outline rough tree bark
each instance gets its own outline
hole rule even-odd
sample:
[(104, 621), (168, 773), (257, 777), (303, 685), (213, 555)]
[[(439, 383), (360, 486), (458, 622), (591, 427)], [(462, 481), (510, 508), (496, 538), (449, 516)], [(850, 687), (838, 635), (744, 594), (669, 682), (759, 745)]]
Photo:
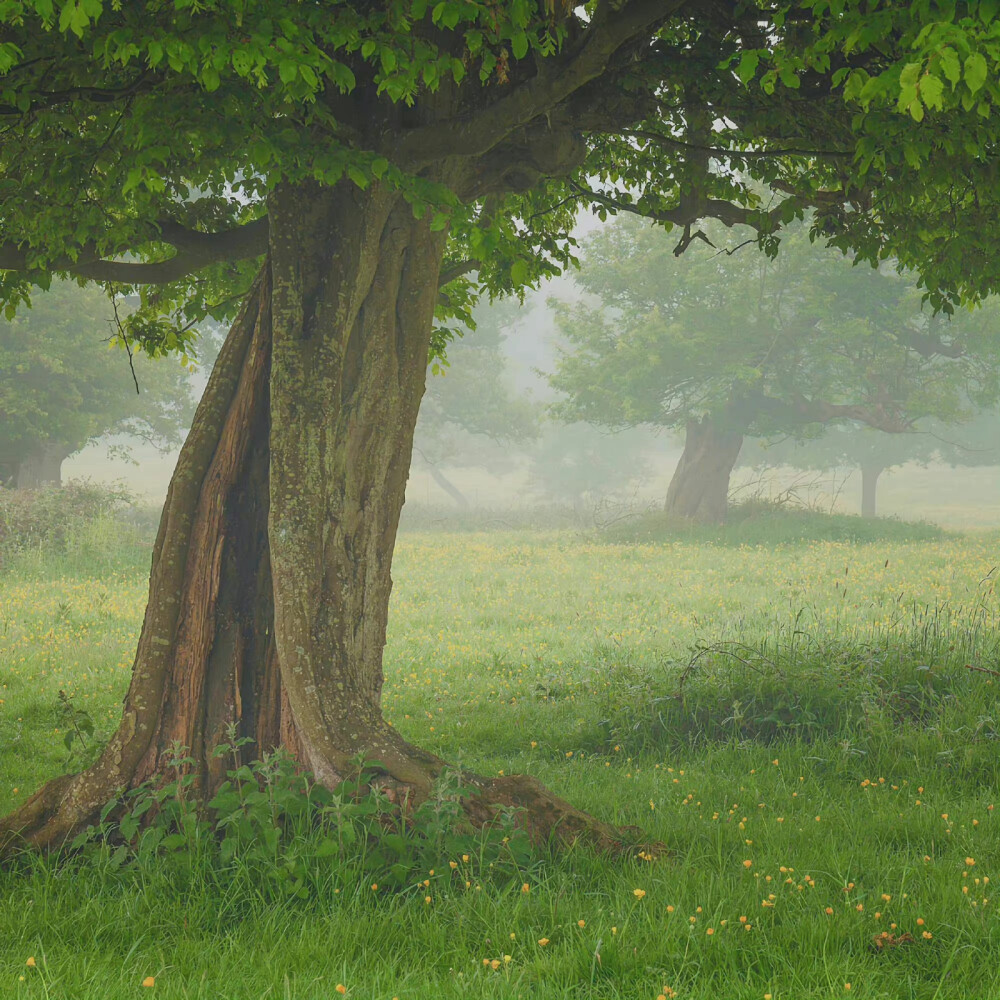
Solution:
[(874, 462), (864, 462), (860, 465), (862, 476), (862, 516), (866, 518), (873, 518), (877, 516), (877, 490), (879, 478), (886, 468), (880, 463)]
[(669, 515), (712, 523), (722, 523), (726, 518), (730, 478), (743, 442), (743, 433), (735, 430), (719, 419), (707, 415), (698, 420), (687, 421), (684, 451), (672, 478), (666, 495), (665, 510)]
[[(0, 825), (0, 851), (17, 843), (56, 848), (92, 819), (113, 794), (154, 776), (176, 743), (189, 748), (198, 793), (207, 797), (224, 777), (211, 752), (231, 724), (254, 742), (243, 750), (248, 757), (284, 745), (324, 784), (335, 786), (359, 754), (382, 765), (378, 780), (393, 796), (420, 800), (447, 764), (404, 740), (381, 715), (382, 660), (391, 583), (390, 567), (424, 381), (445, 235), (417, 219), (403, 197), (374, 185), (364, 192), (346, 183), (330, 190), (307, 185), (277, 189), (270, 203), (270, 256), (220, 354), (174, 473), (155, 545), (147, 610), (120, 727), (97, 763), (82, 773), (53, 780)], [(488, 779), (467, 773), (466, 811), (474, 822), (487, 822), (502, 806), (523, 806), (526, 825), (535, 837), (587, 838), (604, 847), (617, 845), (619, 832), (581, 812), (527, 777)]]

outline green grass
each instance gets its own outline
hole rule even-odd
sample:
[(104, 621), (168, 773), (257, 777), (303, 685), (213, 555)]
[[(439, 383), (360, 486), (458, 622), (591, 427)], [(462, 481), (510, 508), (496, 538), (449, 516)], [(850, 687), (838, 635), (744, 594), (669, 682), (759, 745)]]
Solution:
[(659, 510), (611, 525), (602, 533), (606, 541), (626, 543), (651, 543), (673, 541), (699, 542), (707, 544), (764, 546), (824, 541), (871, 544), (886, 542), (930, 541), (944, 537), (946, 533), (934, 523), (902, 521), (896, 518), (863, 518), (858, 515), (837, 513), (831, 514), (790, 505), (784, 506), (764, 500), (749, 500), (731, 506), (724, 526), (703, 525), (669, 517)]
[[(408, 738), (486, 773), (530, 771), (577, 804), (617, 824), (637, 824), (674, 853), (659, 863), (601, 858), (582, 850), (540, 859), (516, 876), (493, 877), (471, 864), (468, 890), (442, 857), (428, 888), (373, 893), (358, 859), (310, 860), (309, 898), (289, 900), (237, 864), (225, 872), (205, 860), (151, 860), (123, 870), (98, 855), (68, 863), (27, 859), (0, 876), (0, 996), (86, 1000), (126, 997), (329, 1000), (343, 983), (354, 998), (656, 998), (668, 985), (681, 998), (732, 1000), (846, 997), (950, 1000), (1000, 997), (1000, 924), (993, 914), (992, 885), (1000, 875), (998, 687), (998, 599), (992, 585), (1000, 547), (998, 535), (907, 535), (901, 531), (868, 544), (764, 538), (759, 546), (703, 537), (630, 545), (589, 540), (568, 532), (402, 536), (397, 557), (385, 695), (386, 713)], [(114, 724), (141, 618), (149, 553), (107, 535), (104, 556), (30, 557), (14, 562), (0, 580), (0, 808), (4, 812), (65, 763), (56, 696), (63, 689), (106, 730)], [(894, 923), (917, 940), (879, 953), (871, 939)]]

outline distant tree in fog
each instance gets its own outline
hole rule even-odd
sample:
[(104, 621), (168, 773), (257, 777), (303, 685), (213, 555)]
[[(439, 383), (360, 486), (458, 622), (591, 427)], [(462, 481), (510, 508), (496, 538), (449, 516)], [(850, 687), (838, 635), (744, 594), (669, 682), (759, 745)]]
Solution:
[[(745, 437), (810, 436), (821, 425), (852, 422), (890, 433), (908, 432), (919, 419), (933, 417), (947, 423), (966, 419), (971, 407), (997, 400), (1000, 323), (995, 305), (949, 317), (921, 309), (921, 293), (913, 281), (894, 272), (854, 266), (839, 251), (811, 243), (803, 225), (788, 229), (785, 250), (775, 262), (751, 251), (721, 252), (708, 245), (676, 258), (669, 236), (639, 223), (623, 220), (588, 239), (578, 281), (591, 299), (574, 305), (557, 304), (557, 322), (566, 343), (549, 381), (565, 397), (554, 409), (565, 421), (584, 420), (615, 428), (643, 425), (685, 428), (685, 448), (665, 498), (668, 513), (715, 522), (725, 517), (730, 477)], [(721, 225), (708, 226), (706, 240), (723, 247), (734, 242)]]
[(534, 491), (549, 499), (570, 503), (578, 512), (607, 498), (622, 495), (639, 485), (648, 473), (642, 452), (644, 443), (628, 432), (610, 433), (595, 425), (581, 422), (568, 424), (551, 421), (544, 425), (544, 432), (532, 456), (529, 472), (529, 483)]
[(134, 435), (164, 448), (180, 442), (193, 408), (189, 376), (176, 359), (151, 360), (133, 351), (133, 363), (139, 387), (138, 394), (126, 351), (110, 348), (107, 342), (115, 332), (109, 300), (97, 287), (82, 288), (71, 282), (55, 282), (49, 291), (34, 294), (32, 309), (22, 309), (13, 320), (0, 320), (0, 484), (28, 488), (60, 482), (62, 461), (88, 444), (110, 434)]
[(955, 467), (1000, 465), (1000, 413), (991, 410), (979, 413), (966, 424), (949, 425), (936, 421), (921, 422), (909, 433), (891, 435), (856, 423), (827, 428), (818, 437), (798, 440), (789, 437), (776, 442), (748, 441), (740, 457), (740, 464), (752, 466), (783, 465), (798, 469), (824, 471), (839, 469), (861, 471), (861, 510), (863, 517), (877, 516), (877, 489), (881, 474), (906, 463), (925, 465), (935, 462)]
[(538, 434), (538, 407), (513, 387), (502, 347), (506, 332), (518, 317), (518, 302), (508, 300), (483, 306), (475, 311), (476, 329), (451, 342), (447, 349), (448, 366), (432, 365), (415, 432), (414, 457), (458, 506), (467, 508), (468, 500), (446, 475), (445, 470), (463, 467), (481, 467), (497, 473), (511, 469), (510, 448), (533, 440)]

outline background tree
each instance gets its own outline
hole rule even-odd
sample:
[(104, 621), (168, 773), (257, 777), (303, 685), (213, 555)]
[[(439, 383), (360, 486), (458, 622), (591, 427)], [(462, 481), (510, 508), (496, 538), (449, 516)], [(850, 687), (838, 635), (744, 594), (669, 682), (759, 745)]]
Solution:
[(116, 337), (112, 306), (98, 288), (81, 288), (71, 282), (56, 282), (49, 291), (35, 296), (34, 307), (0, 323), (0, 482), (26, 489), (61, 481), (61, 465), (66, 458), (102, 437), (118, 434), (141, 438), (163, 448), (179, 444), (193, 414), (194, 402), (189, 374), (176, 359), (153, 361), (133, 350), (132, 365), (124, 350), (108, 350), (108, 341)]
[[(589, 240), (578, 281), (599, 303), (560, 307), (557, 321), (568, 344), (550, 381), (567, 396), (557, 413), (614, 427), (644, 425), (685, 428), (685, 448), (666, 494), (665, 510), (673, 515), (716, 521), (724, 519), (731, 474), (745, 437), (808, 433), (810, 425), (852, 420), (889, 433), (905, 432), (920, 418), (960, 419), (970, 394), (979, 402), (995, 400), (1000, 392), (1000, 321), (994, 308), (946, 317), (921, 310), (919, 289), (896, 272), (854, 266), (836, 250), (811, 243), (803, 226), (790, 227), (785, 236), (787, 251), (771, 262), (760, 255), (698, 247), (678, 259), (661, 233), (637, 222), (609, 227)], [(709, 227), (707, 237), (726, 248), (720, 227)]]
[[(750, 225), (773, 253), (781, 224), (813, 205), (817, 231), (871, 260), (893, 256), (919, 269), (934, 303), (944, 306), (997, 287), (995, 145), (998, 52), (990, 13), (980, 4), (931, 11), (919, 0), (871, 9), (867, 0), (783, 0), (707, 5), (699, 0), (593, 0), (583, 5), (522, 0), (481, 5), (463, 0), (289, 4), (275, 0), (18, 1), (0, 7), (0, 242), (0, 297), (13, 309), (54, 274), (146, 289), (128, 334), (151, 354), (184, 348), (193, 319), (237, 313), (178, 462), (154, 554), (149, 603), (121, 726), (94, 766), (48, 785), (1, 825), (36, 846), (55, 844), (95, 815), (116, 790), (147, 780), (177, 741), (190, 749), (195, 795), (208, 795), (224, 776), (211, 748), (231, 724), (247, 739), (247, 756), (283, 744), (326, 785), (351, 772), (358, 754), (382, 762), (378, 781), (392, 793), (426, 797), (445, 763), (409, 744), (381, 715), (380, 701), (391, 561), (428, 357), (473, 287), (509, 293), (563, 268), (573, 253), (569, 230), (577, 208), (636, 212), (680, 231), (683, 248), (703, 217)], [(523, 804), (534, 834), (615, 842), (618, 835), (521, 776), (488, 779), (469, 774), (464, 806), (475, 822), (491, 817), (497, 805)], [(753, 184), (778, 192), (774, 205), (762, 202)]]
[(900, 465), (911, 463), (925, 466), (933, 462), (959, 467), (1000, 465), (1000, 414), (994, 411), (980, 411), (966, 423), (958, 425), (932, 420), (918, 422), (910, 432), (890, 435), (856, 423), (826, 428), (816, 437), (802, 439), (786, 438), (776, 441), (748, 441), (739, 462), (754, 467), (784, 465), (795, 469), (825, 471), (840, 470), (858, 470), (861, 474), (861, 514), (866, 517), (877, 517), (877, 493), (879, 480), (882, 474)]
[(494, 303), (475, 310), (475, 328), (448, 344), (446, 365), (433, 361), (414, 436), (414, 455), (435, 481), (461, 509), (468, 507), (468, 500), (442, 470), (459, 467), (480, 467), (499, 472), (510, 466), (508, 447), (529, 442), (538, 434), (538, 408), (525, 396), (518, 393), (512, 383), (503, 349), (506, 332), (518, 316), (517, 302), (508, 300)]
[(639, 486), (649, 473), (643, 455), (643, 443), (627, 432), (609, 433), (589, 423), (565, 423), (550, 421), (545, 424), (538, 444), (533, 451), (529, 468), (529, 484), (545, 497), (572, 504), (578, 516), (609, 498), (618, 497)]

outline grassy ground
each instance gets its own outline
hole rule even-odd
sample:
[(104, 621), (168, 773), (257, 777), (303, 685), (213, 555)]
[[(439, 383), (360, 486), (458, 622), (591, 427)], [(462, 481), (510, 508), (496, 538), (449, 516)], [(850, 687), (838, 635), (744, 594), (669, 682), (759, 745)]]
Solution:
[[(0, 876), (0, 996), (86, 1000), (128, 997), (325, 1000), (342, 994), (359, 998), (692, 998), (730, 1000), (848, 997), (951, 1000), (1000, 997), (1000, 926), (991, 896), (1000, 871), (998, 716), (994, 673), (1000, 666), (999, 601), (993, 588), (1000, 536), (978, 535), (909, 539), (852, 545), (837, 541), (715, 545), (704, 539), (627, 545), (596, 542), (571, 534), (409, 534), (399, 546), (385, 693), (386, 713), (408, 738), (484, 772), (529, 771), (581, 806), (615, 823), (639, 825), (674, 851), (671, 860), (608, 860), (577, 851), (498, 875), (476, 859), (444, 856), (427, 865), (427, 885), (374, 892), (358, 858), (311, 860), (306, 899), (278, 895), (261, 880), (202, 864), (152, 861), (118, 869), (106, 856), (70, 864), (27, 860)], [(58, 691), (62, 689), (106, 731), (115, 720), (141, 618), (147, 557), (115, 533), (97, 529), (64, 557), (22, 559), (0, 576), (0, 813), (66, 765)]]

